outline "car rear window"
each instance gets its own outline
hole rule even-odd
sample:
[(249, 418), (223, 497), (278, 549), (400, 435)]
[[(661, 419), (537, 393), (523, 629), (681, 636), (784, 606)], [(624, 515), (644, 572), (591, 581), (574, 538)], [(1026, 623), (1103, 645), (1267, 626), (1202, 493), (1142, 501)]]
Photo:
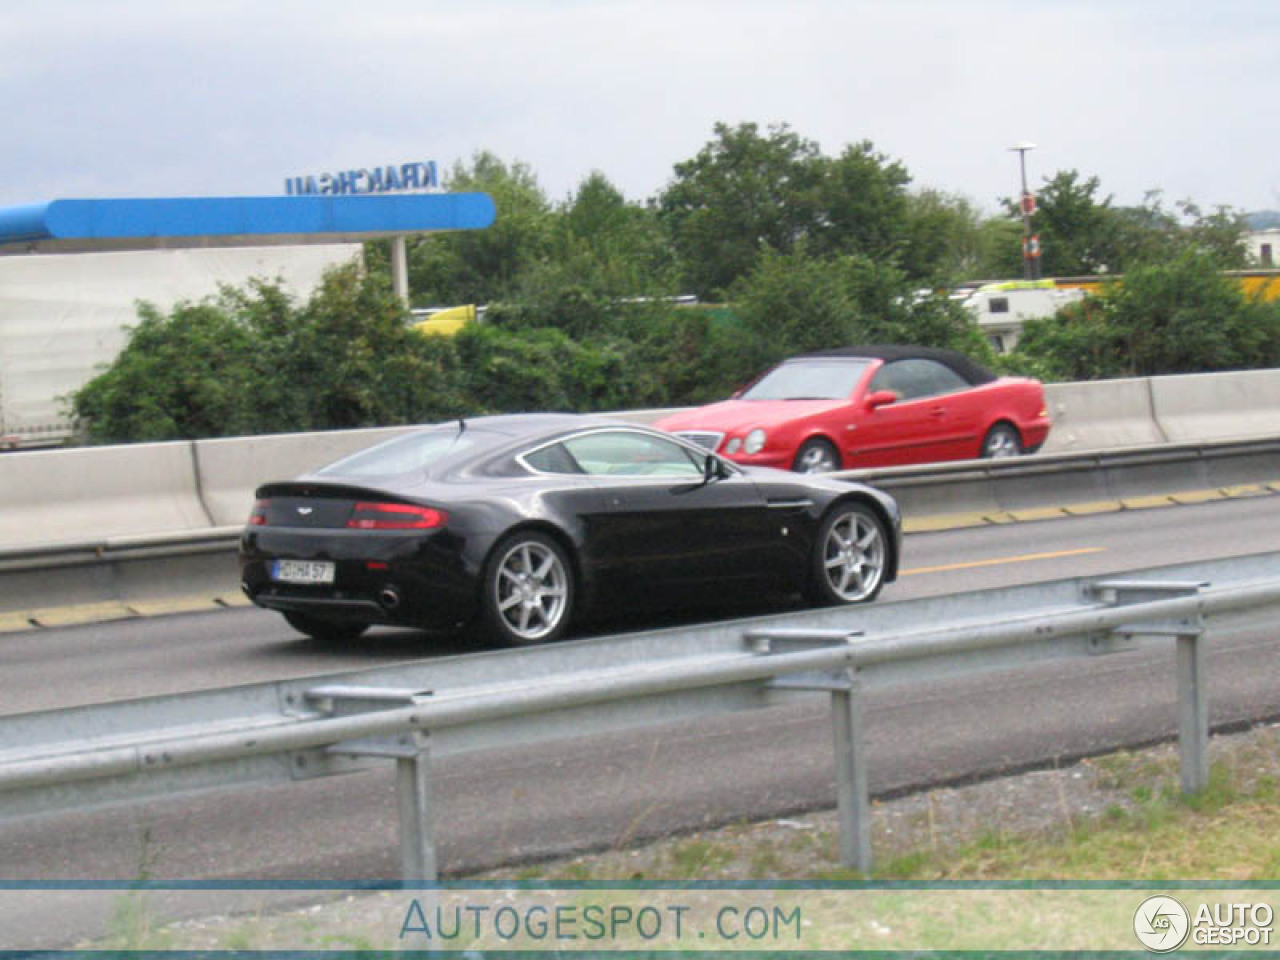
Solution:
[(444, 429), (412, 433), (398, 437), (339, 460), (316, 471), (317, 475), (335, 477), (360, 477), (393, 476), (424, 470), (440, 462), (446, 457), (468, 450), (475, 445), (476, 432), (460, 432), (454, 425)]

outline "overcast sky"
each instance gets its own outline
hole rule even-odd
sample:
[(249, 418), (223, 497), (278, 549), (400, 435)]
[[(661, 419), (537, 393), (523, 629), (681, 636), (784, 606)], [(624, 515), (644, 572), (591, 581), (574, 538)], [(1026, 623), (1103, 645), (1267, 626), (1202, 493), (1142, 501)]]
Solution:
[(1183, 199), (1246, 210), (1280, 209), (1280, 139), (1275, 92), (1280, 76), (1280, 7), (1232, 0), (881, 0), (464, 0), (452, 4), (427, 0), (0, 0), (0, 100), (5, 132), (0, 150), (0, 207), (71, 197), (254, 195), (283, 193), (285, 177), (432, 159), (445, 168), (481, 149), (529, 164), (552, 200), (563, 199), (591, 171), (600, 170), (632, 200), (644, 200), (665, 187), (675, 163), (693, 156), (710, 139), (715, 122), (785, 123), (832, 155), (864, 138), (908, 168), (916, 185), (966, 195), (988, 210), (1018, 190), (1017, 156), (1006, 148), (1024, 140), (1039, 145), (1027, 158), (1032, 185), (1064, 168), (1099, 177), (1117, 203), (1137, 203), (1148, 189), (1161, 189), (1168, 204)]

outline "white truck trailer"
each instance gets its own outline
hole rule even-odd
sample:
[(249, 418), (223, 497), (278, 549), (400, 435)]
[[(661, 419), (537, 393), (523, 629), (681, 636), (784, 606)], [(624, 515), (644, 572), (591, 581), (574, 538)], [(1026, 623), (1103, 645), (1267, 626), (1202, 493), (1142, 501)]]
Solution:
[(349, 243), (295, 246), (221, 247), (120, 252), (0, 256), (0, 449), (61, 444), (74, 434), (75, 425), (68, 413), (66, 398), (112, 362), (126, 342), (128, 328), (137, 322), (137, 303), (145, 300), (165, 312), (181, 301), (196, 302), (217, 294), (220, 284), (238, 286), (255, 277), (281, 281), (288, 291), (304, 300), (316, 288), (326, 270), (359, 257), (361, 245)]
[(1035, 281), (1012, 281), (982, 284), (962, 297), (962, 303), (972, 314), (991, 346), (999, 353), (1007, 353), (1015, 347), (1023, 325), (1029, 319), (1051, 316), (1067, 304), (1081, 299), (1086, 295), (1084, 290), (1074, 287), (1061, 287), (1052, 279)]

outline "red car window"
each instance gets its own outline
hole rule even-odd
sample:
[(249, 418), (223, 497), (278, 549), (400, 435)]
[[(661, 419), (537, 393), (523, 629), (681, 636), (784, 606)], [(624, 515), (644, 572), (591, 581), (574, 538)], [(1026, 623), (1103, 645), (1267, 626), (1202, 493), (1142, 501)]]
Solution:
[(868, 361), (859, 359), (841, 360), (803, 360), (787, 362), (773, 369), (742, 394), (741, 399), (752, 400), (841, 399), (848, 398), (868, 365)]
[(887, 364), (876, 373), (870, 385), (870, 391), (889, 390), (897, 392), (904, 401), (954, 392), (970, 388), (970, 384), (948, 367), (927, 359), (913, 358), (894, 361)]

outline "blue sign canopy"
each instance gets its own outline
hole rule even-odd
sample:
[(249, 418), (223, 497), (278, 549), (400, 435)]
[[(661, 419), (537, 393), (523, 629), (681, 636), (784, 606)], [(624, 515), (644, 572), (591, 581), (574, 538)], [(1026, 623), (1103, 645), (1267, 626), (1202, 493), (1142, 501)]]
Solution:
[(129, 199), (59, 199), (48, 203), (0, 209), (0, 254), (57, 253), (228, 246), (255, 246), (358, 242), (413, 233), (486, 228), (495, 220), (494, 200), (485, 193)]

